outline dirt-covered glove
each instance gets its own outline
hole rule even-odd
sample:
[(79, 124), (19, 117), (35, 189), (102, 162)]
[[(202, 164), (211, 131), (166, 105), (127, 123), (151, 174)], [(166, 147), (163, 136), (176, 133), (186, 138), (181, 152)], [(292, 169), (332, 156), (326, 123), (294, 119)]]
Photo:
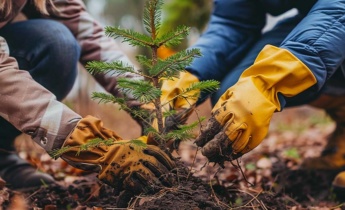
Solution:
[(222, 165), (224, 161), (233, 160), (250, 151), (261, 143), (261, 142), (267, 134), (271, 118), (274, 112), (279, 111), (283, 108), (280, 102), (280, 96), (289, 97), (295, 96), (310, 87), (316, 83), (316, 78), (306, 65), (287, 50), (267, 45), (260, 53), (252, 66), (245, 70), (236, 84), (228, 89), (221, 97), (212, 110), (212, 116), (209, 120), (205, 128), (197, 138), (195, 143), (202, 148), (202, 154), (207, 157), (209, 161), (219, 163)]
[[(130, 191), (133, 195), (145, 192), (150, 192), (156, 185), (171, 185), (168, 174), (175, 167), (175, 163), (171, 160), (167, 154), (154, 145), (147, 144), (140, 148), (127, 140), (123, 140), (114, 132), (104, 127), (102, 121), (92, 116), (87, 116), (79, 121), (76, 127), (64, 142), (63, 149), (68, 149), (60, 157), (73, 166), (85, 170), (90, 170), (98, 172), (98, 178), (102, 181), (117, 189), (119, 192), (123, 190)], [(147, 137), (140, 137), (139, 140), (146, 143)], [(101, 142), (98, 140), (92, 140), (97, 138), (102, 139)]]

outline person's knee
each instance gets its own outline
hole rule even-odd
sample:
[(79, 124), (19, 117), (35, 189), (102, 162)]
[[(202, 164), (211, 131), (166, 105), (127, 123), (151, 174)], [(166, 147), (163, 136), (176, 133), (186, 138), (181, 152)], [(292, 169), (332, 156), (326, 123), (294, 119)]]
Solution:
[(58, 22), (50, 20), (37, 20), (37, 24), (34, 23), (35, 26), (33, 30), (35, 30), (39, 27), (41, 31), (40, 35), (41, 39), (38, 47), (37, 48), (38, 53), (36, 67), (34, 67), (29, 71), (38, 82), (55, 94), (58, 100), (62, 100), (69, 92), (72, 88), (77, 74), (77, 66), (80, 56), (80, 46), (76, 39), (66, 26)]
[(40, 32), (42, 36), (41, 44), (45, 45), (45, 47), (48, 51), (54, 55), (59, 56), (55, 58), (58, 60), (62, 57), (64, 61), (71, 59), (78, 60), (80, 55), (80, 48), (79, 44), (76, 39), (68, 28), (64, 25), (56, 21), (48, 20), (44, 20), (38, 24), (41, 27)]

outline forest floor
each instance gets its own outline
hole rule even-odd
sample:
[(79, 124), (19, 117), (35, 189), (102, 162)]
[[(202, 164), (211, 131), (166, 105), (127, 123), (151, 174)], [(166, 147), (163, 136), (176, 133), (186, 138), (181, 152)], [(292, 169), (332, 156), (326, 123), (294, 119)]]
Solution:
[[(199, 185), (190, 185), (185, 180), (180, 182), (181, 187), (176, 190), (170, 189), (153, 196), (140, 196), (133, 200), (131, 204), (127, 209), (277, 209), (345, 209), (345, 201), (337, 200), (331, 188), (331, 183), (337, 171), (306, 171), (298, 169), (304, 158), (318, 156), (326, 143), (327, 136), (334, 130), (334, 124), (322, 111), (304, 106), (296, 108), (290, 108), (278, 113), (273, 117), (268, 137), (258, 147), (237, 161), (226, 164), (224, 169), (217, 166), (210, 165), (197, 149), (193, 142), (183, 142), (175, 155), (180, 157), (182, 161), (188, 168), (186, 177)], [(89, 174), (71, 167), (61, 160), (53, 160), (36, 146), (29, 145), (21, 143), (19, 147), (20, 155), (35, 164), (38, 169), (54, 176), (60, 185), (50, 187), (48, 186), (28, 192), (17, 192), (9, 190), (0, 180), (0, 202), (2, 209), (33, 209), (37, 210), (70, 209), (88, 209), (92, 210), (111, 209), (122, 209), (117, 206), (117, 197), (111, 188), (97, 181), (94, 174)], [(199, 115), (206, 116), (210, 109), (207, 105), (201, 108)], [(128, 129), (118, 132), (128, 133)]]

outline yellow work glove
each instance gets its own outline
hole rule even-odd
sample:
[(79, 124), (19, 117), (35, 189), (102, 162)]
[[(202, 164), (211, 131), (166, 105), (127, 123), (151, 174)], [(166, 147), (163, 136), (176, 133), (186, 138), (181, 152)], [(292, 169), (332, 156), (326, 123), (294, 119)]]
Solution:
[[(91, 170), (99, 173), (97, 178), (115, 188), (120, 192), (124, 190), (128, 192), (132, 195), (138, 194), (144, 192), (150, 192), (156, 186), (161, 184), (166, 185), (171, 185), (171, 176), (167, 176), (175, 166), (175, 162), (170, 159), (168, 155), (157, 147), (149, 144), (144, 148), (137, 148), (127, 140), (123, 140), (114, 132), (104, 127), (102, 121), (92, 116), (87, 116), (79, 121), (75, 128), (65, 141), (63, 147), (70, 147), (67, 151), (61, 155), (61, 158), (71, 165), (84, 170)], [(105, 144), (80, 151), (80, 146), (84, 145), (96, 138), (100, 138), (104, 140), (113, 140), (114, 144), (107, 146)], [(146, 143), (147, 138), (144, 136), (138, 139)]]
[(212, 116), (209, 120), (205, 128), (197, 138), (196, 141), (197, 146), (202, 147), (202, 154), (207, 157), (209, 161), (218, 163), (222, 165), (224, 161), (230, 161), (235, 159), (250, 151), (261, 143), (261, 142), (267, 134), (271, 118), (274, 112), (281, 111), (281, 105), (277, 94), (281, 94), (285, 97), (291, 97), (300, 93), (313, 85), (317, 82), (315, 77), (311, 71), (300, 60), (287, 50), (267, 45), (259, 54), (253, 65), (244, 71), (236, 84), (228, 89), (221, 97), (212, 110)]

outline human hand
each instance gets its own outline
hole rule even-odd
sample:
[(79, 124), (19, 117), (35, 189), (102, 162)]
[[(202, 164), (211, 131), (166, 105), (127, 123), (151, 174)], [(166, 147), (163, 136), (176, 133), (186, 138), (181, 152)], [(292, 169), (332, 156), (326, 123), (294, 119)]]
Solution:
[(197, 138), (195, 142), (197, 146), (202, 147), (202, 154), (207, 157), (209, 161), (218, 163), (223, 166), (224, 161), (230, 161), (235, 159), (250, 151), (260, 144), (267, 134), (271, 118), (274, 112), (279, 111), (284, 107), (285, 97), (292, 97), (314, 85), (317, 81), (312, 71), (288, 50), (267, 45), (260, 53), (252, 66), (244, 71), (236, 84), (228, 89), (221, 97), (212, 110), (212, 116), (209, 120), (205, 128)]
[(170, 186), (173, 181), (172, 176), (168, 176), (171, 170), (175, 168), (175, 163), (168, 155), (156, 146), (150, 144), (145, 136), (141, 137), (135, 142), (127, 140), (123, 140), (114, 132), (104, 127), (102, 121), (92, 116), (88, 116), (79, 121), (76, 127), (68, 137), (64, 143), (63, 148), (67, 150), (60, 157), (73, 166), (85, 170), (91, 170), (97, 172), (100, 180), (113, 187), (118, 191), (126, 191), (127, 194), (135, 195), (154, 191), (157, 187), (166, 186)]
[(241, 156), (256, 147), (263, 139), (266, 135), (268, 131), (270, 121), (273, 114), (279, 107), (270, 101), (259, 92), (250, 79), (245, 79), (240, 81), (235, 85), (227, 90), (222, 96), (212, 110), (212, 115), (205, 128), (197, 138), (195, 142), (197, 146), (202, 147), (202, 154), (208, 158), (210, 162), (215, 162), (222, 165), (225, 161), (231, 161)]

